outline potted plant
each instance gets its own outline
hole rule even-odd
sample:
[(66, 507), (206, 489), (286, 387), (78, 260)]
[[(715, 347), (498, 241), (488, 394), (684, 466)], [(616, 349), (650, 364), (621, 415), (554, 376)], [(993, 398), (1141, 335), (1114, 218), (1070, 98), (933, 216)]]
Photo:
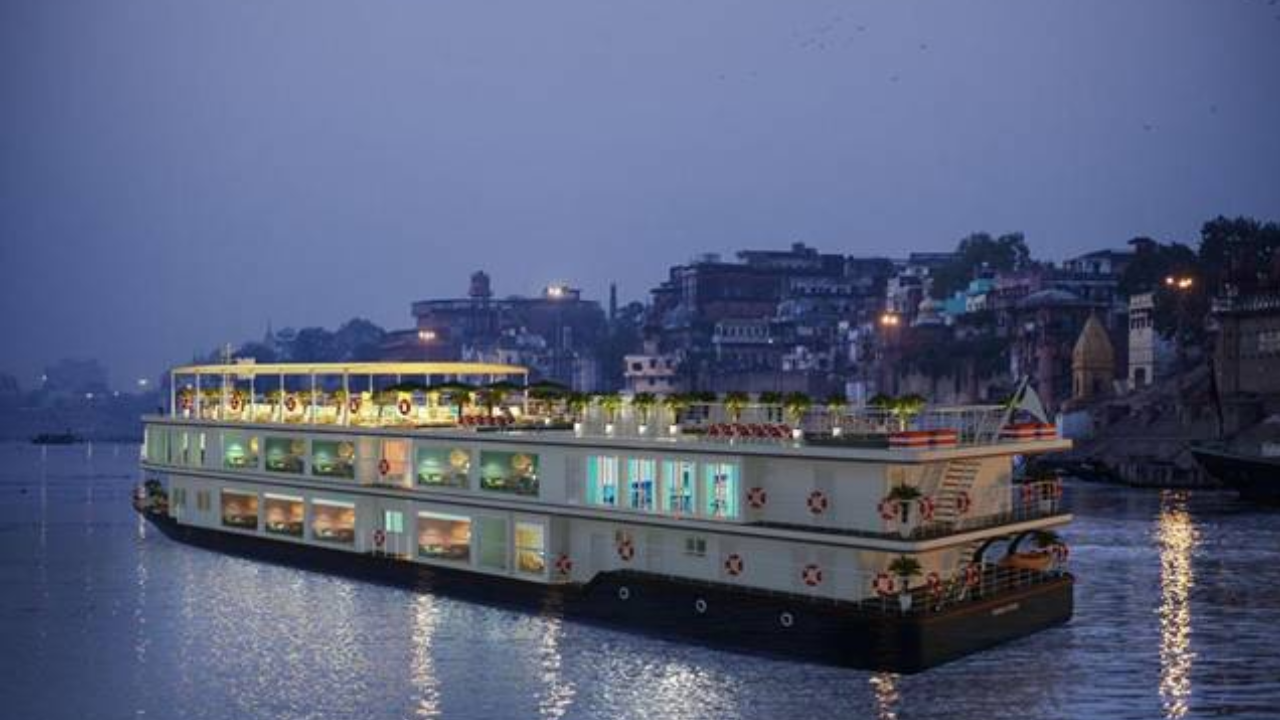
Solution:
[(900, 555), (888, 566), (888, 572), (895, 575), (900, 579), (901, 583), (898, 597), (901, 611), (904, 614), (910, 611), (912, 604), (912, 598), (910, 590), (910, 584), (911, 578), (922, 574), (922, 566), (914, 557)]
[(898, 419), (900, 431), (905, 431), (911, 422), (925, 407), (926, 401), (923, 396), (916, 394), (907, 394), (894, 399), (890, 407), (890, 412)]
[(841, 419), (845, 411), (847, 404), (847, 400), (846, 396), (840, 393), (834, 393), (827, 397), (825, 404), (829, 417), (831, 429), (831, 433), (833, 437), (838, 437), (842, 434)]
[(812, 404), (811, 399), (803, 393), (795, 392), (787, 395), (783, 403), (786, 414), (793, 426), (793, 437), (798, 440), (803, 437), (803, 430), (801, 426), (805, 416)]
[(780, 392), (768, 391), (760, 392), (756, 401), (763, 407), (767, 417), (776, 417), (778, 407), (782, 405), (784, 397)]
[(911, 516), (910, 512), (911, 504), (923, 496), (921, 491), (913, 486), (903, 483), (893, 487), (888, 494), (888, 500), (898, 503), (899, 518), (900, 522), (899, 531), (902, 537), (909, 537), (911, 530)]
[(638, 415), (638, 431), (642, 435), (647, 434), (650, 413), (657, 403), (657, 398), (654, 394), (646, 392), (642, 392), (634, 395), (631, 402)]
[(679, 393), (673, 393), (664, 397), (662, 401), (663, 405), (670, 415), (669, 433), (672, 435), (678, 434), (680, 429), (680, 413), (689, 406), (687, 397)]
[(582, 435), (586, 418), (586, 414), (590, 404), (590, 397), (584, 393), (576, 392), (569, 392), (564, 396), (567, 409), (574, 419), (573, 428), (576, 435)]
[(727, 415), (732, 422), (737, 423), (740, 421), (743, 410), (750, 400), (748, 393), (735, 391), (724, 394), (723, 405)]
[(601, 394), (595, 398), (604, 413), (606, 422), (605, 427), (606, 434), (612, 435), (615, 428), (614, 424), (617, 412), (622, 406), (622, 397), (617, 393), (610, 392)]

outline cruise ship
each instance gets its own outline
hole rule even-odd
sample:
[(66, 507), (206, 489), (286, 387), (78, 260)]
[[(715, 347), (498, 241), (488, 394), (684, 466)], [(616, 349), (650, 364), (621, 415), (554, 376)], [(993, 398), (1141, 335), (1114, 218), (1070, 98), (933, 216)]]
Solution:
[(1074, 601), (1067, 547), (1055, 530), (1070, 522), (1057, 480), (1028, 481), (1018, 473), (1027, 456), (1069, 448), (1023, 389), (1004, 406), (851, 408), (837, 402), (814, 405), (801, 396), (621, 395), (581, 396), (550, 384), (530, 384), (524, 367), (471, 363), (275, 364), (236, 362), (175, 368), (168, 412), (144, 418), (143, 479), (135, 505), (152, 524), (172, 539), (219, 551), (546, 613), (740, 651), (860, 668), (912, 673), (1070, 620)]

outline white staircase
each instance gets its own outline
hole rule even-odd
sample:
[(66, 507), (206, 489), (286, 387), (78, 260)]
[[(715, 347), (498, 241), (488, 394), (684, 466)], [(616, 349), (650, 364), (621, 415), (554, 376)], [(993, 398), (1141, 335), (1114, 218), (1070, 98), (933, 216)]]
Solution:
[[(971, 488), (981, 466), (981, 459), (962, 458), (948, 461), (938, 490), (934, 495), (934, 510), (933, 523), (954, 527), (964, 518), (957, 512), (958, 498), (962, 492), (969, 492), (971, 501), (975, 501)], [(973, 514), (972, 508), (969, 514)]]

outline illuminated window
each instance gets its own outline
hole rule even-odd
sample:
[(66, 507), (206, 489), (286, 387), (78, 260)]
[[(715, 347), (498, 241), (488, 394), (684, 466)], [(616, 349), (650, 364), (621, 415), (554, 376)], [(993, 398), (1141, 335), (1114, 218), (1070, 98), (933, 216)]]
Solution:
[(738, 513), (738, 469), (736, 465), (725, 463), (709, 463), (704, 466), (704, 509), (707, 516), (725, 519), (737, 518)]
[(587, 477), (586, 500), (587, 504), (600, 505), (613, 507), (618, 505), (619, 469), (619, 461), (617, 457), (609, 456), (588, 456), (587, 461)]
[(267, 533), (301, 538), (303, 534), (305, 511), (303, 498), (299, 497), (271, 494), (264, 494), (264, 529)]
[(344, 478), (351, 479), (355, 477), (355, 445), (350, 441), (313, 440), (312, 445), (312, 474), (318, 476)]
[(256, 469), (259, 461), (259, 441), (257, 437), (241, 432), (223, 432), (223, 466), (229, 469)]
[(541, 575), (545, 573), (546, 568), (545, 555), (545, 529), (543, 525), (534, 523), (517, 522), (515, 528), (515, 536), (516, 568), (519, 572)]
[(480, 486), (483, 490), (535, 496), (539, 493), (538, 474), (538, 455), (519, 452), (493, 452), (485, 451), (480, 454)]
[(400, 533), (404, 532), (404, 523), (403, 512), (388, 510), (384, 512), (384, 520), (383, 527), (386, 532), (393, 533)]
[(265, 450), (265, 469), (271, 472), (299, 474), (303, 472), (306, 449), (306, 441), (302, 438), (278, 437), (267, 437), (264, 442)]
[(419, 447), (416, 451), (415, 475), (417, 483), (421, 485), (466, 488), (469, 484), (468, 480), (471, 462), (470, 452), (460, 448), (443, 448)]
[(652, 511), (654, 507), (654, 498), (656, 493), (657, 477), (657, 463), (653, 459), (633, 459), (628, 460), (629, 503), (631, 508), (648, 511)]
[(471, 521), (467, 517), (437, 513), (419, 512), (417, 522), (418, 544), (418, 555), (426, 559), (466, 562), (470, 560)]
[(328, 500), (317, 499), (312, 501), (312, 511), (311, 532), (312, 538), (319, 541), (353, 545), (355, 537), (355, 507), (352, 503)]
[(662, 508), (663, 512), (675, 514), (694, 514), (694, 498), (695, 466), (693, 462), (683, 461), (667, 461), (663, 463), (666, 480), (666, 490), (662, 499), (663, 504)]
[(257, 530), (258, 524), (258, 498), (256, 494), (221, 490), (221, 517), (222, 525), (228, 527), (252, 530)]

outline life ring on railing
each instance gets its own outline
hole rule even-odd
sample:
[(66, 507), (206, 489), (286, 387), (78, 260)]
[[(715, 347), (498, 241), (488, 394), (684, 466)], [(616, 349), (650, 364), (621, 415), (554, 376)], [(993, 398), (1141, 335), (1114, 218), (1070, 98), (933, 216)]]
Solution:
[(897, 502), (887, 498), (880, 501), (878, 505), (878, 512), (881, 519), (885, 521), (895, 520), (898, 516)]
[(724, 560), (724, 568), (727, 574), (735, 577), (741, 574), (744, 569), (744, 562), (742, 557), (737, 554), (731, 554)]
[(969, 563), (964, 570), (964, 577), (965, 585), (969, 587), (975, 587), (981, 582), (981, 571), (979, 567), (976, 563)]
[(972, 498), (966, 490), (960, 490), (955, 497), (955, 510), (957, 515), (963, 515), (968, 513), (972, 506)]
[(625, 562), (629, 562), (634, 558), (635, 550), (631, 539), (625, 537), (617, 544), (617, 552), (620, 558)]
[(820, 567), (815, 564), (808, 564), (802, 569), (801, 578), (805, 585), (811, 587), (815, 587), (823, 582), (823, 573)]
[(374, 531), (373, 538), (375, 546), (381, 548), (385, 545), (386, 539), (386, 532), (382, 529), (378, 529)]
[(384, 458), (379, 461), (378, 466), (378, 470), (381, 475), (385, 475), (389, 474), (391, 467), (389, 460)]
[(824, 513), (829, 508), (829, 502), (826, 495), (821, 490), (815, 490), (808, 495), (807, 502), (807, 506), (810, 513), (816, 515)]
[(408, 399), (401, 399), (397, 404), (398, 411), (403, 416), (407, 416), (411, 413), (412, 405)]
[(558, 573), (562, 575), (568, 575), (572, 573), (573, 563), (570, 557), (562, 554), (555, 560), (555, 567)]
[(184, 410), (188, 410), (192, 409), (193, 403), (192, 399), (189, 397), (184, 397), (179, 400), (180, 407)]
[(939, 573), (931, 571), (925, 575), (925, 584), (930, 594), (936, 597), (941, 595), (942, 591), (942, 581)]
[(1050, 486), (1050, 495), (1053, 500), (1057, 500), (1061, 499), (1063, 492), (1062, 481), (1059, 479), (1055, 479)]
[(285, 400), (284, 404), (287, 411), (294, 412), (297, 408), (298, 404), (297, 399), (293, 396), (288, 396)]
[(232, 411), (239, 411), (241, 404), (241, 402), (239, 398), (235, 396), (232, 396), (229, 401), (229, 406)]
[(873, 588), (876, 593), (883, 597), (893, 595), (895, 591), (895, 582), (890, 574), (883, 572), (877, 573), (873, 581)]
[(357, 396), (350, 398), (348, 402), (348, 408), (350, 413), (358, 413), (360, 409), (361, 405), (361, 398)]
[(767, 502), (767, 493), (763, 488), (753, 487), (748, 490), (747, 497), (747, 502), (751, 508), (759, 509), (764, 507)]
[(923, 497), (919, 499), (918, 503), (920, 515), (922, 520), (927, 522), (932, 520), (934, 516), (935, 504), (932, 498), (928, 497)]
[(1035, 501), (1036, 489), (1032, 483), (1024, 483), (1021, 487), (1021, 497), (1023, 504), (1030, 504)]

